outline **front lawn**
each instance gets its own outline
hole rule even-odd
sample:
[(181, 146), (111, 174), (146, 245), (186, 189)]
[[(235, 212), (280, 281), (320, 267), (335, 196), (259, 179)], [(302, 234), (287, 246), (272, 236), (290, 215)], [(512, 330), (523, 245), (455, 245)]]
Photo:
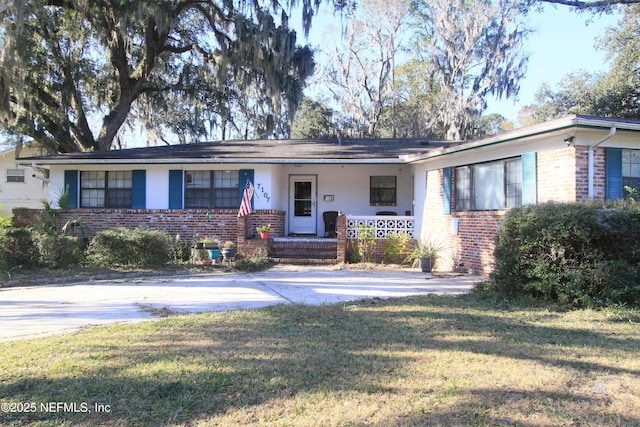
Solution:
[(545, 426), (640, 426), (640, 311), (619, 309), (565, 311), (542, 305), (488, 301), (472, 295), (457, 297), (422, 297), (371, 301), (316, 307), (288, 305), (250, 311), (179, 316), (136, 324), (94, 328), (72, 335), (3, 343), (0, 352), (0, 425), (147, 426), (177, 425), (398, 426), (430, 425)]

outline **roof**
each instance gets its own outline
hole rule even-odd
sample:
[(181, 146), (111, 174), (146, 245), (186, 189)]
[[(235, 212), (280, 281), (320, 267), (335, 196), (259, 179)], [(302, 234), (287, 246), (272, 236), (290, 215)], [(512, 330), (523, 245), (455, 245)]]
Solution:
[(578, 129), (596, 129), (608, 131), (613, 128), (619, 130), (623, 130), (636, 132), (640, 131), (640, 120), (635, 120), (578, 115), (571, 115), (566, 117), (508, 131), (450, 146), (432, 150), (426, 153), (406, 156), (404, 160), (408, 162), (415, 162), (428, 160), (437, 157), (499, 144), (504, 144), (517, 141), (522, 141), (526, 138), (549, 134), (556, 132), (566, 132), (570, 133)]
[(274, 163), (287, 164), (309, 163), (313, 164), (334, 163), (406, 163), (426, 161), (433, 158), (454, 153), (518, 141), (535, 136), (578, 129), (605, 129), (616, 128), (620, 130), (640, 131), (640, 121), (576, 115), (570, 116), (477, 139), (464, 142), (431, 141), (423, 138), (288, 140), (261, 140), (245, 141), (235, 140), (178, 145), (174, 145), (81, 153), (71, 153), (32, 157), (22, 157), (18, 160), (25, 164), (36, 163), (44, 165), (53, 164), (142, 164), (209, 163)]
[(401, 163), (400, 158), (409, 155), (421, 155), (431, 150), (449, 146), (455, 143), (412, 138), (397, 138), (395, 139), (334, 139), (312, 140), (283, 140), (225, 141), (114, 150), (83, 153), (72, 153), (20, 158), (22, 162), (36, 162), (42, 164), (93, 163), (248, 163), (333, 163), (337, 161), (348, 163)]

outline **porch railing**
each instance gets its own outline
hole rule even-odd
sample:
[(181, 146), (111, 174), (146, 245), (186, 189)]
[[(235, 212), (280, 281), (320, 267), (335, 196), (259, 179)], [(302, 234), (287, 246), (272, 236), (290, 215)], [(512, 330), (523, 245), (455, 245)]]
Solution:
[(365, 226), (375, 228), (375, 235), (377, 239), (386, 239), (389, 234), (401, 232), (407, 233), (412, 239), (415, 237), (414, 232), (415, 221), (414, 216), (353, 216), (347, 215), (346, 222), (346, 235), (347, 239), (358, 239), (358, 226)]

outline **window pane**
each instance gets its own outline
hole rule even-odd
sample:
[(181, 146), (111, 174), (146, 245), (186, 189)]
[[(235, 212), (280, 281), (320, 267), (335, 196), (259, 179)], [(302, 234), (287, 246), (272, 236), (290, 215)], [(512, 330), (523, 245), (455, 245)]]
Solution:
[(373, 205), (395, 206), (397, 202), (397, 195), (396, 176), (370, 176), (370, 204)]
[(520, 158), (506, 161), (505, 168), (506, 166), (506, 194), (507, 198), (506, 203), (506, 208), (511, 208), (520, 207), (522, 204), (522, 163)]
[(132, 171), (110, 171), (108, 174), (108, 188), (126, 188), (131, 189), (132, 185)]
[(186, 188), (211, 188), (211, 171), (188, 171), (184, 174), (186, 175), (185, 184)]
[(106, 171), (81, 171), (80, 176), (81, 193), (80, 202), (80, 206), (84, 208), (105, 208), (105, 183)]
[(25, 173), (24, 169), (7, 169), (7, 182), (25, 182)]
[(504, 209), (505, 205), (504, 184), (504, 163), (501, 161), (486, 164), (476, 165), (473, 168), (473, 180), (474, 206), (475, 210), (487, 210)]
[(131, 187), (127, 189), (109, 189), (107, 193), (108, 193), (108, 208), (131, 208), (132, 204), (132, 194)]
[(207, 209), (211, 207), (210, 200), (210, 195), (211, 193), (209, 189), (191, 189), (187, 188), (185, 192), (185, 208), (205, 208)]
[(456, 210), (471, 210), (471, 170), (469, 166), (464, 167), (458, 167), (455, 171), (455, 184), (456, 206)]
[(631, 177), (640, 178), (640, 150), (628, 150), (624, 149), (626, 150), (622, 150), (622, 173), (623, 177)]
[(100, 189), (83, 189), (81, 193), (81, 207), (86, 208), (99, 208), (105, 207), (104, 200), (105, 199), (104, 194), (105, 196), (104, 190)]
[(106, 172), (102, 171), (82, 171), (81, 174), (81, 188), (85, 189), (94, 188), (105, 188), (105, 178)]
[(239, 208), (239, 191), (235, 188), (230, 189), (223, 188), (219, 189), (214, 189), (214, 205), (216, 209), (228, 209)]

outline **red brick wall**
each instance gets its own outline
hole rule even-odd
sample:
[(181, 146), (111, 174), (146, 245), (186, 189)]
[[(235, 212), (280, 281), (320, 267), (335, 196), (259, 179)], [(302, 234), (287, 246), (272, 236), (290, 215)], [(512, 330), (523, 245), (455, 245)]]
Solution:
[[(81, 217), (89, 235), (94, 236), (97, 232), (116, 227), (123, 227), (131, 229), (138, 228), (150, 230), (161, 230), (171, 236), (179, 235), (182, 241), (191, 241), (196, 234), (202, 237), (214, 237), (223, 242), (229, 240), (241, 244), (244, 236), (253, 237), (256, 233), (255, 228), (260, 225), (271, 224), (272, 228), (270, 232), (272, 236), (283, 236), (285, 228), (285, 212), (276, 210), (258, 210), (246, 217), (237, 218), (237, 210), (156, 210), (111, 209), (107, 210), (93, 209), (76, 209), (60, 213), (60, 224)], [(14, 210), (14, 226), (20, 226), (34, 224), (39, 210), (21, 209)]]
[[(438, 269), (443, 270), (461, 269), (482, 273), (490, 273), (493, 267), (493, 251), (495, 247), (495, 239), (506, 211), (455, 212), (455, 176), (452, 176), (451, 215), (442, 215), (442, 170), (428, 171), (427, 180), (427, 192), (425, 202), (425, 215), (422, 223), (423, 235), (429, 237), (442, 244), (444, 251), (438, 262)], [(553, 201), (571, 202), (588, 199), (588, 146), (570, 146), (537, 153), (537, 191), (538, 203)], [(594, 150), (594, 198), (604, 198), (605, 190), (605, 149), (599, 147)], [(452, 224), (454, 218), (458, 218), (458, 235), (452, 235)]]
[[(451, 208), (451, 215), (443, 215), (442, 180), (443, 170), (428, 171), (425, 210), (425, 218), (422, 224), (423, 229), (422, 236), (431, 239), (442, 247), (441, 254), (437, 261), (436, 269), (446, 271), (460, 270), (486, 274), (493, 269), (493, 251), (495, 247), (495, 238), (505, 211), (455, 212), (455, 173), (452, 177)], [(453, 226), (454, 218), (458, 220), (457, 234), (454, 234)]]
[(476, 212), (454, 212), (453, 217), (458, 218), (458, 235), (450, 235), (450, 247), (452, 258), (452, 264), (450, 268), (487, 274), (493, 270), (493, 252), (495, 248), (495, 239), (506, 211), (480, 211)]
[(538, 203), (554, 201), (576, 201), (576, 175), (577, 171), (575, 147), (570, 146), (557, 149), (539, 152), (537, 154), (537, 191)]
[[(570, 146), (557, 149), (539, 152), (537, 153), (538, 203), (554, 201), (568, 202), (586, 200), (588, 196), (588, 146)], [(594, 198), (605, 198), (605, 148), (598, 147), (594, 151)]]
[[(443, 170), (427, 171), (424, 216), (422, 223), (422, 235), (416, 237), (428, 238), (432, 240), (443, 248), (439, 257), (436, 262), (435, 270), (453, 270), (455, 266), (454, 261), (456, 250), (456, 244), (451, 238), (451, 225), (452, 215), (443, 215), (443, 196), (442, 192), (443, 176)], [(455, 186), (452, 181), (452, 204), (455, 197), (454, 190)]]

